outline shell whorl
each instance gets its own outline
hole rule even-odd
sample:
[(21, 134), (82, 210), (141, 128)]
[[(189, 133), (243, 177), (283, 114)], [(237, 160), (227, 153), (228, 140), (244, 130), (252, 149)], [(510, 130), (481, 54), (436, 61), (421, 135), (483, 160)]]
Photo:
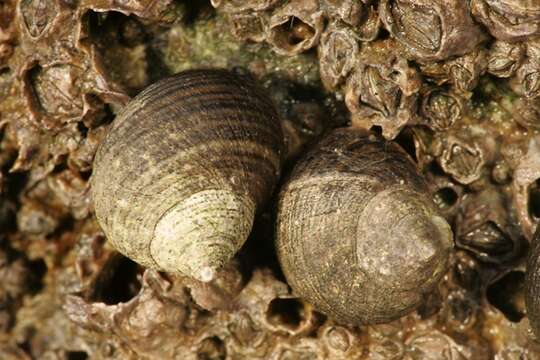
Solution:
[(120, 252), (142, 265), (170, 272), (179, 272), (203, 280), (210, 280), (214, 271), (229, 260), (245, 241), (250, 232), (256, 210), (269, 198), (279, 176), (283, 135), (278, 116), (271, 102), (261, 89), (249, 78), (224, 70), (191, 70), (157, 82), (141, 92), (120, 112), (96, 155), (92, 177), (92, 191), (97, 219), (111, 242)]
[(277, 249), (279, 259), (288, 282), (298, 295), (305, 298), (321, 311), (341, 322), (359, 324), (387, 322), (402, 316), (420, 304), (423, 296), (433, 288), (445, 272), (452, 243), (450, 226), (437, 214), (428, 194), (427, 186), (410, 159), (397, 145), (381, 141), (361, 131), (352, 129), (339, 129), (332, 133), (298, 163), (280, 194), (277, 230)]

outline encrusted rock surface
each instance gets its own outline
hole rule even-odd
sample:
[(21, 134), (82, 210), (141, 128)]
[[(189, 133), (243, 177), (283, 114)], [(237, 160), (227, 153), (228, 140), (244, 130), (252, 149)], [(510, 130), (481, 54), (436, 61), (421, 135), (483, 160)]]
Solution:
[[(530, 333), (523, 303), (524, 263), (533, 229), (540, 220), (540, 35), (538, 2), (475, 0), (468, 1), (356, 0), (214, 0), (210, 1), (10, 0), (0, 3), (0, 279), (0, 359), (465, 359), (540, 359), (540, 346)], [(237, 67), (250, 72), (269, 90), (284, 120), (289, 168), (298, 155), (330, 128), (346, 125), (370, 127), (402, 145), (414, 157), (431, 184), (434, 198), (456, 235), (451, 269), (437, 290), (417, 312), (386, 325), (353, 327), (331, 321), (291, 293), (279, 269), (272, 244), (274, 208), (270, 206), (257, 221), (252, 235), (237, 258), (213, 282), (206, 284), (141, 268), (110, 249), (94, 218), (88, 183), (94, 154), (119, 109), (142, 88), (162, 77), (192, 67)]]

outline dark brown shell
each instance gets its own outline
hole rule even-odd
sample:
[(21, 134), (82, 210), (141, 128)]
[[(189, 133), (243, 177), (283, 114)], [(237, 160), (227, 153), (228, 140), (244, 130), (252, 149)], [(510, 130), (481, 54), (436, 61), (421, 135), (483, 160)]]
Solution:
[(243, 244), (250, 232), (255, 212), (270, 195), (279, 177), (283, 136), (278, 116), (270, 100), (250, 78), (223, 70), (190, 70), (160, 81), (148, 87), (130, 102), (118, 116), (96, 155), (92, 180), (92, 189), (97, 219), (111, 242), (122, 253), (142, 265), (170, 272), (179, 272), (204, 280), (210, 280), (215, 270), (225, 264)]
[(452, 247), (452, 233), (446, 221), (438, 215), (430, 196), (426, 183), (407, 154), (396, 144), (383, 141), (362, 130), (348, 128), (335, 130), (297, 164), (280, 194), (277, 230), (277, 251), (282, 268), (289, 284), (297, 294), (313, 304), (319, 310), (341, 322), (359, 324), (388, 322), (402, 316), (422, 303), (424, 295), (432, 290), (446, 271), (449, 253)]
[(537, 227), (532, 241), (532, 245), (526, 268), (525, 289), (525, 300), (526, 310), (530, 325), (537, 339), (540, 339), (540, 227)]

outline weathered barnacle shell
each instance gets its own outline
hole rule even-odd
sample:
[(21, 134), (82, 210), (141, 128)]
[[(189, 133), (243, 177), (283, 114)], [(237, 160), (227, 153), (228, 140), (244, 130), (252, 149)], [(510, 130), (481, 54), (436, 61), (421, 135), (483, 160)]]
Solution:
[(341, 22), (350, 26), (352, 31), (353, 29), (357, 39), (364, 41), (371, 41), (375, 39), (379, 32), (381, 22), (375, 5), (370, 5), (360, 1), (352, 0), (347, 0), (343, 1), (339, 0), (324, 0), (322, 4), (326, 17), (334, 21)]
[(32, 38), (37, 39), (46, 33), (49, 29), (50, 25), (58, 14), (59, 14), (58, 3), (54, 2), (25, 0), (27, 1), (21, 1), (19, 5), (19, 11), (23, 21), (21, 22), (24, 26), (24, 28)]
[(526, 58), (523, 63), (516, 72), (516, 76), (512, 78), (510, 84), (513, 90), (520, 95), (530, 98), (535, 98), (540, 97), (540, 39), (531, 40), (526, 43)]
[(261, 42), (266, 40), (269, 17), (267, 13), (263, 12), (242, 12), (240, 13), (233, 13), (229, 15), (229, 20), (231, 24), (231, 31), (234, 36), (240, 40), (248, 40), (256, 42)]
[(142, 265), (170, 272), (180, 272), (208, 282), (215, 271), (229, 261), (249, 235), (255, 213), (260, 206), (270, 195), (280, 172), (280, 155), (283, 137), (278, 116), (271, 102), (249, 77), (222, 70), (194, 70), (181, 73), (150, 86), (131, 101), (118, 116), (96, 155), (92, 177), (92, 190), (97, 219), (111, 242), (123, 254)]
[(448, 69), (449, 79), (455, 90), (462, 93), (468, 92), (474, 89), (477, 85), (481, 75), (485, 73), (487, 69), (487, 53), (485, 49), (481, 48), (478, 48), (467, 54), (448, 61), (447, 65)]
[(540, 35), (540, 2), (536, 0), (525, 1), (521, 0), (472, 0), (471, 3), (472, 12), (475, 19), (485, 25), (493, 36), (498, 39), (508, 41), (516, 41), (523, 40), (531, 36)]
[[(439, 212), (449, 223), (453, 223), (454, 218), (460, 208), (465, 191), (463, 186), (455, 181), (450, 177), (437, 171), (428, 168), (424, 173), (430, 187), (434, 202)], [(436, 170), (441, 170), (438, 166)]]
[(277, 53), (285, 55), (296, 55), (317, 45), (324, 27), (323, 13), (320, 9), (317, 0), (291, 0), (281, 8), (277, 10), (270, 19), (268, 41)]
[(515, 110), (513, 114), (514, 116), (514, 120), (522, 126), (528, 129), (540, 130), (540, 97), (530, 99), (528, 98), (520, 97), (514, 101), (513, 106)]
[(446, 270), (449, 253), (452, 246), (452, 233), (446, 221), (439, 216), (429, 195), (427, 185), (406, 153), (396, 144), (383, 141), (363, 130), (351, 128), (336, 129), (299, 161), (279, 195), (276, 247), (280, 263), (289, 284), (296, 294), (310, 302), (319, 310), (340, 322), (357, 324), (388, 322), (410, 312), (422, 302), (424, 295), (432, 290)]
[(326, 17), (339, 21), (340, 20), (344, 23), (354, 27), (359, 24), (361, 20), (364, 15), (364, 5), (361, 1), (351, 0), (322, 0), (321, 3)]
[(321, 38), (318, 50), (319, 60), (320, 77), (326, 89), (333, 90), (345, 80), (347, 76), (354, 68), (358, 59), (360, 45), (353, 30), (339, 22), (333, 22), (327, 26)]
[[(483, 167), (490, 159), (490, 155), (486, 149), (486, 145), (482, 141), (489, 141), (489, 138), (482, 139), (480, 135), (471, 133), (461, 132), (445, 136), (440, 138), (442, 150), (440, 155), (438, 161), (443, 170), (452, 176), (456, 180), (461, 183), (467, 185), (481, 178)], [(486, 144), (491, 146), (494, 144)]]
[(422, 96), (422, 100), (420, 108), (420, 113), (426, 120), (427, 126), (436, 131), (445, 131), (451, 127), (462, 117), (464, 110), (464, 104), (462, 98), (444, 88), (434, 87), (425, 92)]
[(380, 16), (387, 30), (400, 42), (404, 45), (406, 50), (412, 58), (422, 61), (434, 61), (446, 59), (452, 56), (465, 54), (476, 48), (477, 45), (485, 39), (480, 29), (471, 18), (468, 4), (460, 0), (381, 0), (379, 7)]
[(377, 10), (376, 5), (365, 5), (363, 15), (361, 19), (359, 24), (355, 28), (356, 33), (360, 40), (365, 41), (372, 41), (376, 39), (380, 31), (381, 27), (381, 21)]
[(457, 216), (455, 229), (456, 235), (456, 245), (461, 248), (471, 251), (479, 260), (496, 263), (500, 263), (507, 262), (514, 259), (519, 254), (520, 246), (520, 242), (509, 223), (506, 215), (507, 211), (505, 204), (509, 201), (504, 198), (503, 194), (493, 187), (490, 187), (478, 193), (473, 193), (465, 195), (460, 211)]
[(353, 125), (365, 128), (369, 128), (374, 125), (381, 126), (385, 138), (393, 139), (405, 125), (413, 124), (418, 121), (416, 115), (418, 94), (421, 86), (421, 78), (416, 69), (410, 66), (405, 59), (399, 57), (392, 40), (366, 44), (361, 51), (357, 66), (348, 78), (345, 97), (346, 105), (351, 112)]
[(526, 155), (522, 157), (514, 172), (512, 185), (513, 199), (513, 203), (524, 235), (528, 240), (532, 239), (535, 228), (539, 222), (540, 218), (540, 138), (535, 137), (530, 140)]
[(513, 43), (502, 41), (496, 41), (490, 46), (488, 57), (488, 66), (487, 70), (489, 73), (501, 78), (507, 78), (513, 76), (522, 63), (525, 55), (525, 46), (521, 43)]

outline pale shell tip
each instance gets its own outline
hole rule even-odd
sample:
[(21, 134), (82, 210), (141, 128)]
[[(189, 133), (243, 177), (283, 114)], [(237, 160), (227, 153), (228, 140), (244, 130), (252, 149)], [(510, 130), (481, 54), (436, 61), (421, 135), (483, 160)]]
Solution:
[(198, 277), (200, 281), (205, 282), (209, 282), (213, 280), (215, 276), (215, 269), (211, 267), (206, 266), (201, 269)]

